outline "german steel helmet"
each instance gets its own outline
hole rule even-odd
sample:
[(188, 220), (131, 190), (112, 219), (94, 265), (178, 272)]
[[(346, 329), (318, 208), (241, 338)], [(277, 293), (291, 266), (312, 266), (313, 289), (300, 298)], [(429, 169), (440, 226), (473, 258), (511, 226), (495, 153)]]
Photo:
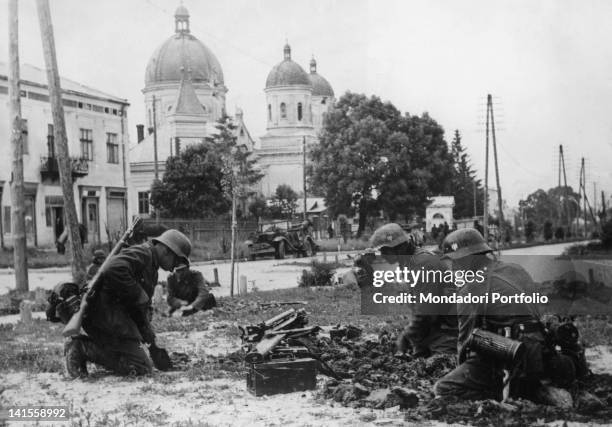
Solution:
[(152, 239), (153, 242), (161, 243), (168, 247), (173, 252), (178, 256), (184, 258), (188, 261), (192, 246), (190, 241), (184, 234), (177, 230), (171, 229), (161, 234), (160, 236)]
[(442, 248), (445, 258), (457, 259), (471, 255), (493, 252), (484, 239), (480, 232), (472, 228), (463, 228), (449, 233), (442, 242)]
[(407, 242), (411, 239), (397, 223), (390, 223), (382, 226), (375, 230), (370, 240), (370, 245), (372, 248), (389, 247), (394, 247), (402, 243)]

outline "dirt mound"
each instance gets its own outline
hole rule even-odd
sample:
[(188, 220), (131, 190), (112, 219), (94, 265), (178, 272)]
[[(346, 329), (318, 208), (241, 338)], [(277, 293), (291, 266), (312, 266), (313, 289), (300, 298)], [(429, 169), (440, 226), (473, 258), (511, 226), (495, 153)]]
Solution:
[(609, 422), (612, 418), (612, 375), (606, 374), (590, 376), (570, 390), (573, 404), (566, 408), (537, 404), (527, 400), (510, 400), (503, 404), (494, 400), (476, 401), (466, 401), (459, 398), (435, 398), (432, 391), (435, 381), (455, 367), (455, 355), (436, 355), (428, 359), (419, 358), (408, 360), (393, 356), (395, 335), (383, 332), (377, 340), (342, 341), (321, 338), (314, 343), (321, 353), (321, 359), (344, 379), (329, 379), (317, 395), (320, 400), (333, 400), (345, 406), (356, 408), (364, 407), (378, 409), (386, 409), (398, 406), (405, 411), (405, 421), (420, 422), (431, 420), (487, 426), (540, 424), (556, 420), (591, 422)]

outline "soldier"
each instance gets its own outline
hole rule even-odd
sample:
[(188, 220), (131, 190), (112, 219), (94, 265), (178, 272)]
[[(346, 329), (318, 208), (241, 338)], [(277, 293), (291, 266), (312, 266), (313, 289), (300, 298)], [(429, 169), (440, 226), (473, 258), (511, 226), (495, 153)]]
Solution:
[[(503, 394), (504, 388), (504, 368), (506, 372), (506, 381), (510, 381), (510, 395), (534, 400), (540, 388), (540, 380), (545, 377), (546, 344), (544, 327), (540, 321), (537, 306), (530, 304), (511, 304), (492, 301), (491, 296), (495, 293), (507, 296), (523, 293), (530, 294), (533, 290), (533, 283), (528, 273), (519, 265), (496, 261), (482, 235), (475, 229), (468, 228), (452, 232), (444, 240), (442, 246), (445, 256), (452, 261), (454, 272), (463, 271), (483, 272), (484, 281), (467, 283), (458, 291), (458, 295), (482, 296), (488, 294), (489, 301), (456, 304), (459, 321), (458, 349), (459, 359), (459, 366), (438, 381), (434, 387), (435, 396), (457, 396), (475, 400), (491, 398), (501, 400), (508, 396)], [(504, 335), (523, 344), (524, 354), (514, 366), (508, 366), (488, 354), (481, 353), (470, 347), (470, 337), (476, 328), (496, 334)], [(568, 366), (568, 359), (563, 357), (550, 364), (564, 368)]]
[[(454, 306), (450, 304), (437, 306), (435, 315), (431, 309), (416, 303), (413, 307), (412, 319), (397, 340), (397, 347), (399, 352), (406, 353), (410, 350), (413, 357), (428, 357), (434, 354), (445, 353), (452, 353), (456, 352), (457, 328), (457, 321), (454, 312)], [(436, 255), (424, 249), (416, 247), (415, 240), (412, 235), (407, 235), (397, 223), (390, 223), (378, 228), (371, 237), (371, 246), (379, 248), (383, 259), (392, 264), (398, 262), (401, 268), (406, 267), (413, 270), (446, 271), (447, 269)], [(443, 292), (443, 283), (423, 283), (413, 288), (416, 292), (427, 290), (436, 293)]]
[(87, 267), (87, 273), (86, 277), (87, 281), (91, 280), (95, 275), (106, 258), (106, 254), (102, 249), (94, 251), (92, 263)]
[(200, 310), (206, 310), (216, 306), (216, 302), (214, 296), (209, 290), (209, 283), (204, 278), (201, 272), (195, 270), (191, 270), (187, 264), (182, 264), (176, 268), (174, 272), (169, 275), (167, 280), (168, 288), (167, 302), (170, 308), (169, 314), (188, 316)]
[(158, 267), (171, 272), (177, 265), (187, 263), (191, 248), (191, 243), (187, 237), (177, 230), (169, 230), (151, 241), (126, 248), (110, 259), (100, 277), (99, 289), (93, 297), (83, 322), (83, 328), (87, 334), (72, 338), (65, 345), (66, 366), (68, 374), (73, 378), (87, 376), (86, 361), (94, 362), (121, 375), (142, 375), (152, 372), (152, 364), (140, 343), (155, 344), (155, 334), (150, 322), (151, 310), (151, 300), (158, 277)]

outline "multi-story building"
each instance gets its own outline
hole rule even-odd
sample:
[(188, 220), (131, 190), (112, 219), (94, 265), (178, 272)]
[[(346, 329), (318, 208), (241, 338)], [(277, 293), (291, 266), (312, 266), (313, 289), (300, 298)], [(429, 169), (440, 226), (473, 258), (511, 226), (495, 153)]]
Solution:
[[(87, 229), (88, 242), (105, 242), (109, 233), (114, 236), (123, 231), (127, 223), (128, 211), (127, 184), (129, 179), (127, 143), (127, 101), (65, 78), (61, 78), (62, 95), (69, 151), (72, 162), (72, 175), (74, 182), (74, 196), (79, 220)], [(24, 170), (27, 242), (29, 246), (52, 246), (64, 229), (65, 217), (54, 138), (54, 129), (45, 70), (29, 65), (21, 65), (22, 134), (24, 146), (23, 160)], [(8, 65), (0, 62), (0, 118), (0, 140), (5, 142), (0, 149), (0, 187), (1, 215), (0, 228), (1, 244), (11, 245), (11, 201), (10, 188), (12, 164), (8, 103)]]

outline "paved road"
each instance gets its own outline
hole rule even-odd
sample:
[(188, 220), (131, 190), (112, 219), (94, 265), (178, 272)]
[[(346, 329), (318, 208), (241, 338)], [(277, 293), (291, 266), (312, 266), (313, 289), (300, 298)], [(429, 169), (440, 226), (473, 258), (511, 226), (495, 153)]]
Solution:
[[(309, 259), (304, 258), (279, 260), (269, 259), (237, 263), (237, 276), (246, 274), (249, 291), (254, 285), (260, 290), (269, 290), (295, 287), (302, 270), (308, 268)], [(60, 269), (38, 269), (29, 271), (30, 290), (40, 287), (46, 289), (50, 289), (57, 283), (70, 280), (70, 274), (68, 268)], [(533, 255), (560, 255), (564, 249), (574, 243), (557, 244), (502, 251), (502, 257), (511, 256), (510, 260), (518, 255), (523, 260), (537, 267), (538, 261)], [(218, 269), (221, 288), (215, 288), (214, 293), (220, 296), (229, 295), (230, 269), (229, 262), (221, 262), (213, 264), (208, 263), (194, 266), (194, 268), (202, 272), (207, 279), (212, 280), (214, 267)], [(6, 270), (0, 273), (0, 294), (6, 293), (9, 289), (14, 288), (14, 277), (11, 271)], [(339, 255), (340, 261), (345, 261), (348, 265), (350, 253), (344, 252)], [(160, 280), (165, 280), (167, 273), (160, 270)], [(328, 261), (334, 259), (333, 253), (329, 253), (327, 257)], [(317, 258), (322, 259), (323, 255), (319, 254)], [(340, 269), (340, 274), (345, 270)]]

